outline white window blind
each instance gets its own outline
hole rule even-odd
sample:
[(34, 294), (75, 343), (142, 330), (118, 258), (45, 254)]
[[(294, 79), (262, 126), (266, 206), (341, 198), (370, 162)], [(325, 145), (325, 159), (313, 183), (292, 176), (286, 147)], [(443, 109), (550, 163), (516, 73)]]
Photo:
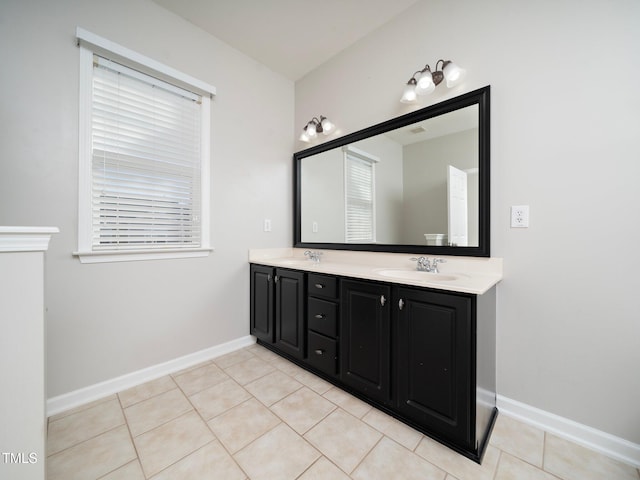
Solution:
[(375, 241), (375, 221), (374, 162), (369, 159), (362, 158), (347, 152), (345, 156), (345, 180), (346, 202), (346, 243), (369, 243)]
[(201, 246), (202, 231), (201, 226), (201, 100), (197, 95), (96, 55), (94, 61), (91, 124), (91, 209), (92, 213), (91, 244), (92, 251), (181, 248), (196, 248)]

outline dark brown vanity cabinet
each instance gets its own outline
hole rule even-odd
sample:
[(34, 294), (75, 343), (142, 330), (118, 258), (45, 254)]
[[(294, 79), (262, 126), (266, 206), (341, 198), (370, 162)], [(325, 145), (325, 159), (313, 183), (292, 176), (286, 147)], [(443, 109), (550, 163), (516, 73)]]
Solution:
[(340, 350), (341, 366), (341, 379), (347, 385), (370, 398), (385, 404), (390, 402), (390, 389), (391, 341), (390, 318), (391, 289), (389, 285), (365, 281), (349, 280), (341, 280), (341, 346)]
[(305, 341), (306, 337), (305, 310), (305, 276), (304, 272), (280, 268), (269, 267), (258, 265), (251, 265), (250, 296), (251, 322), (250, 333), (266, 343), (275, 345), (280, 350), (298, 359), (302, 359), (306, 356)]
[[(264, 345), (470, 458), (479, 462), (486, 447), (497, 412), (495, 398), (495, 287), (482, 295), (469, 294), (291, 270), (251, 265), (251, 332)], [(269, 311), (273, 312), (271, 338), (269, 327)]]
[(338, 330), (339, 322), (338, 281), (336, 277), (308, 273), (307, 278), (307, 290), (308, 294), (307, 307), (308, 342), (308, 364), (333, 377), (338, 376)]
[(427, 290), (396, 287), (394, 324), (396, 333), (395, 350), (396, 407), (400, 413), (420, 425), (452, 441), (471, 447), (471, 419), (472, 357), (475, 347), (472, 336), (472, 296), (460, 295)]
[(250, 333), (260, 340), (270, 344), (274, 343), (274, 324), (273, 320), (275, 311), (274, 306), (273, 281), (275, 274), (275, 268), (266, 266), (256, 265), (250, 265)]

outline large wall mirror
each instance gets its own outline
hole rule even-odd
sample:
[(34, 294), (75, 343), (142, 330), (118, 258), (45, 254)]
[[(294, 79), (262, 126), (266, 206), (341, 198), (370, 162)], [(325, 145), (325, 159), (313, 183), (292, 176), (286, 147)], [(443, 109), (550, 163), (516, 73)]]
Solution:
[(307, 248), (400, 252), (448, 255), (490, 256), (489, 217), (490, 169), (490, 87), (483, 88), (416, 111), (294, 154), (295, 201), (294, 206), (294, 247)]

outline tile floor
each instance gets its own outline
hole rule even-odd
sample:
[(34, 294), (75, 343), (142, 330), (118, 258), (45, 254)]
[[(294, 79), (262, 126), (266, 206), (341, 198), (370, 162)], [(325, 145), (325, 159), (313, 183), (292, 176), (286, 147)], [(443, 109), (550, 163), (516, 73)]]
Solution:
[(509, 480), (640, 480), (640, 472), (636, 469), (504, 416), (499, 417), (482, 465), (470, 461), (258, 345), (254, 345), (189, 369), (150, 382), (50, 418), (48, 426), (48, 480), (139, 480), (219, 479), (224, 480), (306, 480), (323, 479), (394, 480)]

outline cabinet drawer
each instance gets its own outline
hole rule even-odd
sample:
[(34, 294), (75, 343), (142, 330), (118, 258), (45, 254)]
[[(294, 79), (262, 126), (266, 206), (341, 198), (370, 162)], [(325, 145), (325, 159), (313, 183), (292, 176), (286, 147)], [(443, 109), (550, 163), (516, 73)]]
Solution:
[(338, 364), (337, 359), (337, 341), (316, 333), (309, 331), (308, 334), (308, 363), (314, 367), (330, 375), (336, 375), (338, 370), (337, 369)]
[(337, 325), (338, 307), (336, 303), (311, 297), (308, 300), (308, 328), (329, 337), (337, 337)]
[(308, 274), (307, 287), (308, 294), (312, 296), (328, 298), (334, 299), (337, 298), (337, 278), (323, 275), (313, 274)]

